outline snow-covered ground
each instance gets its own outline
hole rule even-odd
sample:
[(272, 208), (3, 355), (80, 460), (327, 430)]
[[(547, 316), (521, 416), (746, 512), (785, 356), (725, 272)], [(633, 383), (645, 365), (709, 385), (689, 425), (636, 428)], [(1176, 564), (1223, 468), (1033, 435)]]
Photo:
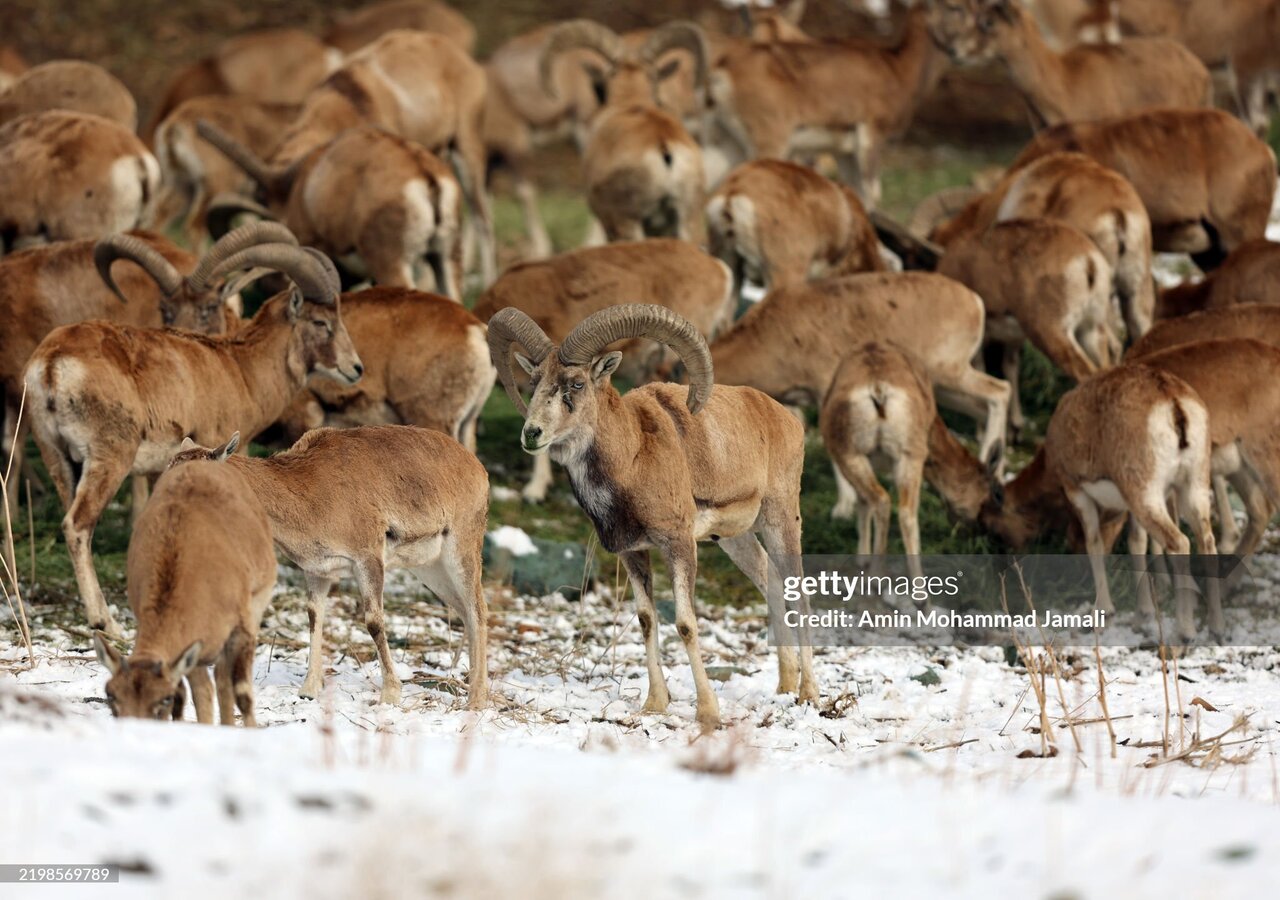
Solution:
[(692, 680), (673, 626), (662, 630), (673, 702), (668, 716), (639, 715), (645, 684), (642, 643), (632, 604), (606, 590), (579, 603), (494, 592), (491, 598), (491, 665), (496, 708), (478, 715), (461, 709), (459, 635), (410, 580), (392, 576), (387, 623), (406, 690), (399, 709), (376, 705), (380, 673), (349, 594), (336, 597), (327, 695), (311, 702), (296, 696), (305, 670), (306, 615), (297, 581), (288, 574), (265, 623), (255, 671), (260, 730), (112, 720), (101, 700), (104, 678), (84, 638), (55, 625), (79, 620), (65, 609), (37, 609), (33, 667), (6, 621), (0, 660), (0, 862), (124, 864), (126, 887), (40, 888), (40, 895), (229, 895), (401, 897), (989, 897), (994, 886), (1030, 897), (1259, 896), (1280, 879), (1280, 651), (1197, 650), (1165, 681), (1157, 656), (1145, 651), (1102, 650), (1107, 704), (1117, 743), (1113, 759), (1092, 650), (1058, 655), (1061, 680), (1046, 679), (1048, 720), (1058, 755), (1042, 758), (1041, 714), (1026, 671), (1007, 662), (1001, 649), (819, 649), (823, 702), (816, 710), (775, 695), (776, 659), (765, 639), (762, 611), (706, 610), (702, 635), (727, 727), (704, 737), (693, 727)]

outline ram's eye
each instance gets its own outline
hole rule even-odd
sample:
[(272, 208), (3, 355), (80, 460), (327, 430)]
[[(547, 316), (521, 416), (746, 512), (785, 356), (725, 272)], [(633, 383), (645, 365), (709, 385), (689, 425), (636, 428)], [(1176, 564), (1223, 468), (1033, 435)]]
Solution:
[(571, 384), (571, 388), (574, 392), (583, 390), (584, 386), (584, 382), (575, 382)]

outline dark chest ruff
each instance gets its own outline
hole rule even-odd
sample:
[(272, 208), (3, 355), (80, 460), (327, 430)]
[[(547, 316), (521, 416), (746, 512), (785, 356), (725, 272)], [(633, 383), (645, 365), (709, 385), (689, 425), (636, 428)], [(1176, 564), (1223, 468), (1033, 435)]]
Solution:
[(606, 473), (593, 447), (587, 450), (581, 461), (567, 467), (573, 492), (579, 504), (591, 519), (603, 547), (610, 552), (616, 553), (648, 547), (647, 529), (637, 518), (629, 498)]

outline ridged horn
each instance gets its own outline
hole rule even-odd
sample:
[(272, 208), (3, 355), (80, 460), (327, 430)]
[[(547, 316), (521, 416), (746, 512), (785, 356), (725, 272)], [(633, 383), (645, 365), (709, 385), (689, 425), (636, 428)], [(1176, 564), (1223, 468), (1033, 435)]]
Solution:
[(229, 272), (244, 268), (262, 267), (278, 271), (289, 277), (309, 301), (335, 307), (338, 302), (338, 293), (334, 290), (325, 268), (312, 256), (296, 245), (284, 243), (270, 243), (251, 246), (229, 256), (221, 261), (208, 276), (211, 281)]
[(527, 408), (515, 382), (511, 368), (511, 348), (514, 343), (524, 348), (527, 356), (536, 363), (541, 363), (556, 347), (541, 328), (525, 313), (512, 307), (507, 307), (494, 314), (488, 322), (488, 341), (491, 359), (508, 394), (522, 416), (527, 414)]
[(314, 247), (304, 247), (303, 249), (317, 261), (324, 269), (331, 285), (336, 293), (341, 293), (342, 287), (340, 273), (330, 257)]
[(268, 209), (242, 194), (226, 192), (217, 195), (211, 200), (206, 210), (205, 225), (210, 234), (217, 241), (233, 230), (232, 224), (238, 216), (244, 213), (255, 215), (264, 220), (274, 221), (274, 217)]
[(95, 245), (93, 255), (95, 267), (107, 287), (123, 302), (129, 302), (111, 276), (111, 265), (117, 259), (123, 258), (134, 262), (154, 280), (167, 298), (173, 296), (182, 285), (182, 277), (169, 261), (149, 244), (135, 236), (127, 234), (115, 234), (102, 239)]
[(968, 186), (960, 186), (945, 189), (928, 196), (915, 207), (908, 225), (908, 230), (918, 238), (928, 238), (936, 226), (953, 217), (973, 199), (981, 193), (978, 189)]
[(188, 289), (194, 293), (205, 291), (212, 279), (212, 275), (222, 261), (232, 255), (255, 245), (277, 243), (298, 245), (297, 239), (287, 227), (275, 222), (254, 222), (226, 233), (208, 250), (188, 279)]
[(558, 96), (554, 80), (554, 62), (557, 57), (568, 50), (581, 48), (594, 51), (613, 65), (624, 51), (622, 41), (616, 33), (602, 24), (586, 19), (576, 19), (561, 24), (551, 32), (539, 61), (539, 71), (541, 84), (545, 93), (553, 98)]
[(575, 327), (560, 345), (558, 358), (566, 365), (585, 366), (606, 347), (618, 341), (634, 338), (645, 338), (670, 346), (682, 358), (689, 376), (688, 409), (695, 414), (703, 407), (710, 395), (714, 382), (711, 356), (705, 339), (691, 323), (667, 307), (647, 304), (625, 304), (604, 309), (590, 316)]
[(213, 146), (249, 175), (256, 182), (270, 191), (277, 188), (285, 172), (269, 165), (236, 139), (208, 120), (201, 119), (196, 122), (196, 130), (198, 135)]
[(652, 66), (666, 52), (676, 49), (684, 49), (692, 55), (694, 63), (695, 88), (700, 89), (706, 84), (708, 67), (709, 54), (704, 33), (698, 25), (687, 21), (676, 21), (664, 25), (654, 30), (646, 40), (640, 51), (640, 58), (647, 65)]

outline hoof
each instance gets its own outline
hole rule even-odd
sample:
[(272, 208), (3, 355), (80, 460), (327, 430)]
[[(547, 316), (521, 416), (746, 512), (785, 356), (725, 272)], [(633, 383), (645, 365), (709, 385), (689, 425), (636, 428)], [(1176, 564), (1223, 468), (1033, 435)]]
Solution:
[(391, 705), (398, 705), (401, 699), (401, 686), (399, 682), (384, 682), (380, 697), (379, 703)]
[(314, 681), (306, 679), (300, 689), (299, 694), (302, 699), (315, 699), (320, 695), (323, 689), (323, 685), (322, 680), (318, 679)]
[(797, 704), (804, 704), (817, 705), (820, 699), (820, 695), (816, 686), (811, 683), (805, 683), (801, 688), (797, 697)]
[(533, 504), (539, 504), (545, 501), (547, 492), (546, 489), (537, 489), (533, 490), (526, 488), (521, 493), (522, 500), (526, 503)]
[(711, 709), (697, 712), (696, 720), (702, 731), (705, 733), (713, 732), (719, 729), (721, 725), (718, 709)]
[(776, 694), (797, 694), (798, 686), (797, 680), (793, 677), (780, 677), (776, 689)]
[(838, 504), (831, 509), (830, 518), (834, 520), (848, 520), (853, 518), (854, 514), (854, 509), (852, 505)]
[(641, 711), (645, 713), (662, 714), (666, 714), (669, 704), (669, 695), (665, 690), (660, 693), (651, 691), (646, 699)]

